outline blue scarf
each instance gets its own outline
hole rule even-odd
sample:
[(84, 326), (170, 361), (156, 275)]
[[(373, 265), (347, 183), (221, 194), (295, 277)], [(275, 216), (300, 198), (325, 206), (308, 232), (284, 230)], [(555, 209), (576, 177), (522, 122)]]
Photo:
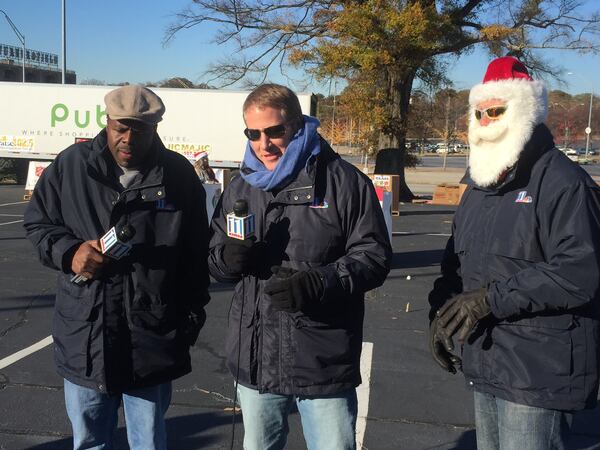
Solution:
[(320, 138), (317, 132), (320, 122), (315, 118), (304, 115), (304, 126), (296, 132), (273, 171), (268, 170), (253, 152), (250, 142), (247, 143), (246, 149), (240, 172), (243, 179), (251, 185), (267, 192), (284, 187), (294, 180), (312, 156), (316, 156), (320, 151)]

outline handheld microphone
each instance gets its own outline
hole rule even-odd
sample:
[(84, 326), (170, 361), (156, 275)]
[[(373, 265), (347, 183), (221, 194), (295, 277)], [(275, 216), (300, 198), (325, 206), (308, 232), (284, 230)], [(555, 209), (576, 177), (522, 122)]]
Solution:
[[(128, 242), (135, 236), (135, 228), (127, 223), (117, 231), (116, 227), (112, 227), (108, 232), (99, 239), (102, 254), (114, 259), (119, 260), (131, 250), (132, 246)], [(89, 279), (83, 275), (76, 274), (71, 278), (71, 282), (80, 286), (84, 285)]]
[(234, 204), (232, 213), (227, 214), (227, 235), (235, 239), (244, 240), (254, 235), (255, 233), (255, 215), (248, 212), (248, 202), (244, 199), (239, 199)]

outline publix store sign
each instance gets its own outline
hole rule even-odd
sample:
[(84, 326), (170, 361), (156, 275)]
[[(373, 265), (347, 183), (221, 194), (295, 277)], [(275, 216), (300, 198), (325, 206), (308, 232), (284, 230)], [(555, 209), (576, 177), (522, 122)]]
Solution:
[[(63, 103), (57, 103), (52, 106), (50, 113), (50, 124), (53, 129), (61, 125), (70, 126), (75, 126), (80, 129), (85, 129), (90, 127), (103, 129), (106, 125), (106, 113), (101, 105), (95, 105), (95, 109), (89, 110), (73, 109)], [(211, 146), (207, 144), (200, 144), (185, 142), (185, 137), (177, 136), (164, 136), (160, 135), (167, 148), (183, 155), (189, 160), (196, 161), (202, 152), (210, 153)]]
[(71, 110), (66, 104), (60, 103), (52, 105), (50, 117), (51, 126), (53, 128), (62, 123), (76, 126), (82, 129), (86, 128), (91, 125), (95, 127), (102, 128), (106, 127), (106, 113), (101, 105), (96, 105), (94, 110)]

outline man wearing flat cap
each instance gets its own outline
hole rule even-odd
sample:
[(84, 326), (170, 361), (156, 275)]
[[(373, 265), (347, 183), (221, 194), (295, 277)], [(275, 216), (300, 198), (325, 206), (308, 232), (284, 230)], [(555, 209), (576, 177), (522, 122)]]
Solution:
[[(112, 448), (112, 438), (116, 429), (118, 408), (123, 404), (130, 449), (166, 449), (165, 414), (171, 400), (171, 381), (191, 371), (189, 348), (194, 343), (205, 320), (204, 306), (208, 302), (207, 225), (204, 190), (193, 168), (185, 158), (165, 148), (156, 131), (165, 109), (161, 99), (149, 89), (134, 84), (113, 90), (105, 96), (107, 125), (92, 141), (74, 144), (60, 153), (39, 179), (23, 220), (27, 235), (35, 247), (43, 264), (57, 271), (58, 279), (53, 326), (54, 354), (58, 373), (63, 377), (66, 409), (73, 428), (74, 449)], [(102, 236), (114, 229), (118, 241), (111, 240)], [(123, 249), (121, 258), (114, 248)]]

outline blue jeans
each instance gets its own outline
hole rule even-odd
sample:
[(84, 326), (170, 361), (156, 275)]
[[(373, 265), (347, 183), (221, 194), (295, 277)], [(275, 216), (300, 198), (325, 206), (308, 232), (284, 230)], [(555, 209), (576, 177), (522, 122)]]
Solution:
[(302, 396), (282, 395), (266, 393), (261, 394), (256, 390), (238, 385), (238, 395), (242, 411), (244, 426), (244, 450), (282, 450), (285, 446), (289, 430), (287, 417), (295, 400), (300, 415), (303, 431), (308, 450), (356, 450), (356, 439), (355, 434), (357, 414), (357, 398), (355, 388), (334, 395), (312, 396)]
[(479, 450), (561, 450), (565, 449), (572, 422), (573, 414), (566, 412), (529, 406), (515, 403), (501, 399), (492, 395), (475, 391), (474, 397), (477, 446)]
[(170, 403), (172, 388), (170, 382), (146, 388), (131, 390), (119, 395), (111, 395), (72, 383), (65, 379), (64, 383), (65, 401), (67, 413), (72, 425), (74, 450), (85, 449), (99, 449), (108, 450), (113, 448), (113, 437), (117, 427), (119, 405), (123, 402), (125, 420), (129, 445), (132, 450), (166, 450), (166, 430), (164, 417)]

